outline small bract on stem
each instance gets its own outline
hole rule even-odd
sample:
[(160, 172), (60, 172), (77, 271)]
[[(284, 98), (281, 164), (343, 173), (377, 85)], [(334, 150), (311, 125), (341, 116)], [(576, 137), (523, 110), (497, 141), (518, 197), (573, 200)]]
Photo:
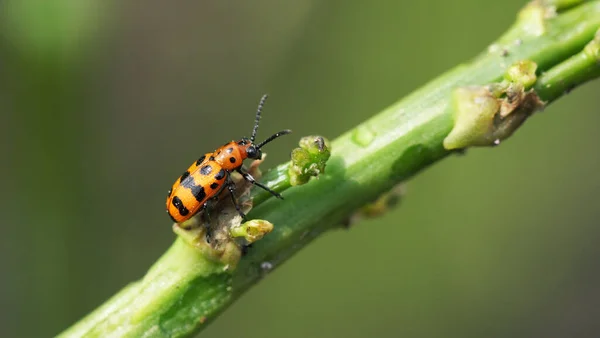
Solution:
[(301, 185), (307, 183), (311, 177), (317, 177), (325, 172), (325, 166), (331, 154), (331, 146), (329, 140), (321, 136), (306, 136), (301, 139), (299, 143), (300, 148), (296, 148), (292, 151), (291, 156), (292, 161), (288, 171), (290, 183), (292, 186)]
[(536, 72), (537, 66), (534, 62), (527, 60), (521, 60), (509, 67), (505, 73), (503, 81), (484, 86), (470, 86), (456, 88), (452, 94), (452, 109), (455, 121), (453, 129), (444, 140), (444, 147), (449, 150), (462, 149), (472, 146), (497, 146), (503, 140), (509, 137), (534, 112), (543, 108), (544, 104), (533, 90), (527, 90), (536, 83)]

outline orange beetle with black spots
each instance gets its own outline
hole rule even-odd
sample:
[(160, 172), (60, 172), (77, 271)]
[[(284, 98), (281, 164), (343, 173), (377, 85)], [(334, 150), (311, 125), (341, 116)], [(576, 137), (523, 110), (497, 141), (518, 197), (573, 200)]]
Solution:
[(235, 171), (241, 174), (245, 180), (267, 191), (278, 198), (283, 199), (280, 194), (259, 183), (248, 173), (242, 168), (243, 160), (248, 159), (260, 159), (262, 155), (261, 148), (266, 144), (283, 135), (289, 134), (292, 130), (283, 130), (271, 136), (264, 141), (257, 144), (254, 143), (262, 111), (267, 95), (264, 95), (260, 100), (256, 114), (254, 127), (250, 138), (243, 138), (238, 141), (230, 142), (217, 149), (212, 153), (205, 154), (196, 161), (176, 180), (168, 194), (166, 202), (166, 211), (175, 223), (181, 223), (189, 219), (201, 210), (205, 209), (210, 199), (217, 197), (225, 187), (229, 191), (236, 209), (245, 221), (246, 217), (239, 206), (234, 195), (235, 185), (230, 178), (230, 172)]

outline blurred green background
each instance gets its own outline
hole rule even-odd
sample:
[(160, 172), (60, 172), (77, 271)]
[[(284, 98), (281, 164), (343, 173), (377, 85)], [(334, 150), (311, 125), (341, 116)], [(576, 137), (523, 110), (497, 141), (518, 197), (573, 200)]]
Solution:
[[(47, 337), (58, 333), (96, 307), (129, 282), (139, 278), (174, 240), (164, 208), (164, 196), (174, 180), (195, 158), (229, 140), (250, 134), (256, 104), (263, 91), (270, 94), (260, 132), (264, 136), (283, 128), (293, 128), (294, 135), (269, 145), (265, 168), (285, 161), (300, 136), (318, 133), (333, 138), (452, 67), (473, 57), (509, 27), (524, 1), (315, 1), (180, 1), (6, 0), (0, 4), (0, 169), (4, 197), (0, 204), (0, 287), (0, 337)], [(470, 150), (466, 156), (448, 158), (412, 179), (401, 207), (378, 219), (361, 222), (349, 231), (330, 232), (314, 242), (248, 292), (203, 333), (204, 337), (532, 337), (597, 336), (600, 332), (598, 283), (600, 162), (597, 149), (600, 140), (599, 81), (571, 93), (532, 118), (515, 136), (497, 148)]]

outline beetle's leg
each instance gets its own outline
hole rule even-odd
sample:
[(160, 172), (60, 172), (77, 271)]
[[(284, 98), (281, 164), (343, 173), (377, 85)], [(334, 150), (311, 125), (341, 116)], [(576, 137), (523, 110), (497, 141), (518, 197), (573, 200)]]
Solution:
[(205, 221), (205, 226), (206, 224), (210, 225), (211, 221), (210, 210), (209, 212), (210, 207), (209, 202), (212, 200), (210, 199), (203, 204), (200, 210), (201, 211), (203, 212), (203, 215), (206, 222)]
[(203, 212), (203, 219), (205, 220), (204, 225), (206, 229), (206, 235), (205, 235), (207, 243), (210, 243), (212, 238), (211, 223), (211, 218), (209, 210), (210, 208), (209, 202), (211, 201), (210, 199), (204, 203), (201, 208)]
[(235, 183), (230, 180), (226, 183), (227, 185), (228, 190), (229, 190), (232, 201), (237, 211), (242, 218), (243, 222), (247, 222), (246, 216), (241, 209), (239, 205), (235, 196)]
[(278, 193), (274, 191), (260, 183), (255, 180), (252, 175), (246, 172), (245, 172), (241, 170), (243, 169), (239, 168), (235, 170), (242, 175), (244, 179), (253, 184), (265, 190), (270, 193), (274, 196), (280, 199), (284, 198)]
[(243, 245), (241, 247), (241, 253), (242, 257), (246, 255), (251, 247), (252, 247), (252, 242), (251, 244)]

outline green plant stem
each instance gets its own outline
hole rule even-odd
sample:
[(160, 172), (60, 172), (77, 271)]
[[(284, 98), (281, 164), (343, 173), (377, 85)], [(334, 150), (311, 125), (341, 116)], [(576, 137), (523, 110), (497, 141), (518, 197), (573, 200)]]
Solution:
[(283, 192), (286, 201), (275, 200), (259, 190), (253, 191), (255, 206), (248, 218), (264, 219), (274, 224), (274, 231), (255, 244), (234, 270), (212, 261), (180, 239), (155, 263), (143, 280), (129, 285), (99, 308), (63, 333), (63, 337), (96, 336), (160, 337), (189, 336), (197, 333), (246, 290), (261, 279), (267, 271), (279, 265), (291, 255), (320, 234), (347, 222), (355, 211), (409, 177), (451, 153), (443, 148), (442, 142), (453, 127), (451, 91), (459, 86), (484, 85), (502, 80), (506, 67), (519, 60), (530, 60), (538, 64), (538, 74), (544, 74), (533, 88), (547, 104), (564, 95), (565, 90), (600, 75), (598, 62), (579, 62), (575, 60), (600, 27), (600, 1), (566, 1), (569, 8), (550, 19), (544, 19), (540, 27), (527, 11), (536, 9), (528, 6), (521, 14), (515, 25), (485, 52), (468, 64), (459, 66), (334, 140), (331, 145), (332, 152), (325, 174), (305, 185), (291, 188), (287, 176), (287, 164), (283, 164), (266, 174), (262, 181), (272, 188)]
[(580, 52), (552, 68), (539, 77), (534, 87), (534, 89), (542, 99), (550, 100), (559, 97), (562, 93), (566, 93), (578, 85), (585, 82), (600, 76), (600, 31), (598, 31), (594, 39)]

